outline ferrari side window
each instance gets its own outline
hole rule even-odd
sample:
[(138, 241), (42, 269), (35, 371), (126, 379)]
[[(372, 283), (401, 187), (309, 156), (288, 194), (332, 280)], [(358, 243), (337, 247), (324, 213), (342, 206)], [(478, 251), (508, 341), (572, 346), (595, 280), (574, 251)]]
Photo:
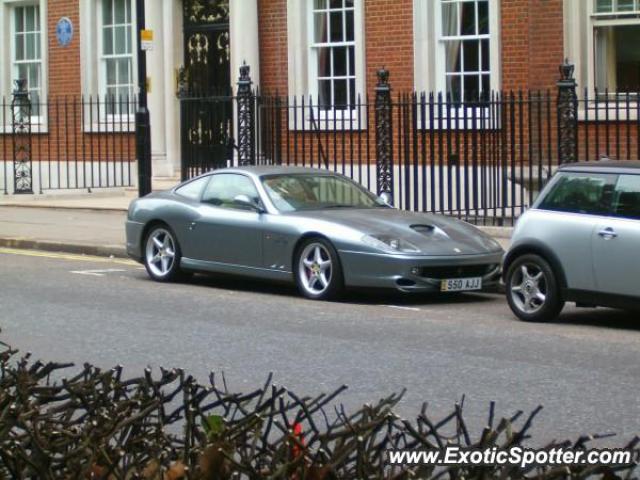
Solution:
[(194, 180), (184, 184), (176, 189), (175, 193), (191, 200), (197, 201), (201, 198), (204, 187), (209, 180), (210, 176), (205, 176)]
[(211, 179), (206, 188), (201, 201), (221, 208), (238, 209), (247, 209), (247, 207), (236, 202), (236, 197), (242, 195), (247, 197), (256, 203), (260, 202), (259, 195), (252, 180), (244, 175), (234, 174), (216, 174), (211, 176)]

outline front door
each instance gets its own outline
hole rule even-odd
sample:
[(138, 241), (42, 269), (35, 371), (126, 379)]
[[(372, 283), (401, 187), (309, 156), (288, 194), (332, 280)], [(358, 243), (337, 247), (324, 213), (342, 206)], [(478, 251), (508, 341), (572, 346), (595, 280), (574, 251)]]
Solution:
[(252, 180), (245, 175), (221, 173), (212, 175), (203, 195), (198, 218), (193, 224), (192, 233), (196, 259), (212, 262), (255, 268), (262, 267), (262, 242), (263, 214), (250, 210), (234, 201), (237, 196), (244, 195), (259, 202), (259, 195)]
[(181, 111), (182, 167), (182, 178), (186, 179), (210, 170), (227, 166), (227, 162), (232, 156), (233, 135), (232, 128), (233, 111), (232, 106), (229, 37), (229, 0), (184, 0), (183, 8), (184, 20), (184, 69), (181, 80), (180, 93)]
[(612, 205), (612, 218), (600, 221), (593, 235), (593, 246), (594, 268), (598, 291), (610, 294), (627, 296), (640, 297), (640, 242), (640, 175), (620, 175), (615, 188)]
[(592, 291), (596, 289), (596, 282), (593, 266), (593, 233), (598, 222), (607, 216), (610, 210), (611, 197), (618, 177), (613, 174), (560, 172), (555, 177), (549, 191), (530, 214), (541, 220), (545, 227), (542, 231), (536, 233), (562, 262), (568, 288), (583, 291)]

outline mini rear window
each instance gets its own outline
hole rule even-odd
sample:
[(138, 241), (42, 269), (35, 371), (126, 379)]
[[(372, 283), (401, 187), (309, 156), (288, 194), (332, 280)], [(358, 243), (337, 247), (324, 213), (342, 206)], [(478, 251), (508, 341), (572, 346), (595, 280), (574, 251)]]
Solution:
[(548, 192), (538, 205), (538, 209), (562, 212), (597, 215), (610, 215), (613, 194), (618, 176), (614, 174), (580, 173), (563, 172), (559, 174)]
[(613, 207), (612, 212), (614, 216), (636, 220), (640, 220), (640, 175), (620, 175), (615, 190), (613, 201)]

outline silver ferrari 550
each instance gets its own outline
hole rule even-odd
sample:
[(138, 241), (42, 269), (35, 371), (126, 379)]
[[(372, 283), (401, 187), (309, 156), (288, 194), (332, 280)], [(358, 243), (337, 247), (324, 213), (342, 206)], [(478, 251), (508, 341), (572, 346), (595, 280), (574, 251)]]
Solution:
[(384, 201), (344, 176), (323, 170), (297, 167), (250, 167), (218, 170), (185, 182), (169, 191), (150, 194), (131, 203), (126, 224), (127, 250), (131, 257), (143, 263), (151, 278), (158, 281), (171, 281), (188, 272), (210, 272), (238, 274), (268, 279), (294, 282), (303, 295), (312, 299), (334, 299), (347, 287), (386, 288), (409, 292), (444, 292), (480, 290), (499, 281), (503, 251), (497, 242), (470, 224), (448, 217), (399, 211), (388, 206)]

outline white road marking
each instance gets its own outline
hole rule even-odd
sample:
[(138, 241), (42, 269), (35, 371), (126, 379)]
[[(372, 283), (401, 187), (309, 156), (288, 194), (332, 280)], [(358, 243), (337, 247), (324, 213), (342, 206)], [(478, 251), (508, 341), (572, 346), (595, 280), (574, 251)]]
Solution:
[(69, 273), (84, 275), (102, 277), (110, 273), (119, 273), (126, 272), (126, 270), (118, 269), (104, 269), (100, 270), (82, 270), (72, 271)]
[(422, 310), (420, 308), (412, 307), (401, 306), (391, 305), (379, 305), (383, 307), (395, 309), (409, 311), (418, 312)]

